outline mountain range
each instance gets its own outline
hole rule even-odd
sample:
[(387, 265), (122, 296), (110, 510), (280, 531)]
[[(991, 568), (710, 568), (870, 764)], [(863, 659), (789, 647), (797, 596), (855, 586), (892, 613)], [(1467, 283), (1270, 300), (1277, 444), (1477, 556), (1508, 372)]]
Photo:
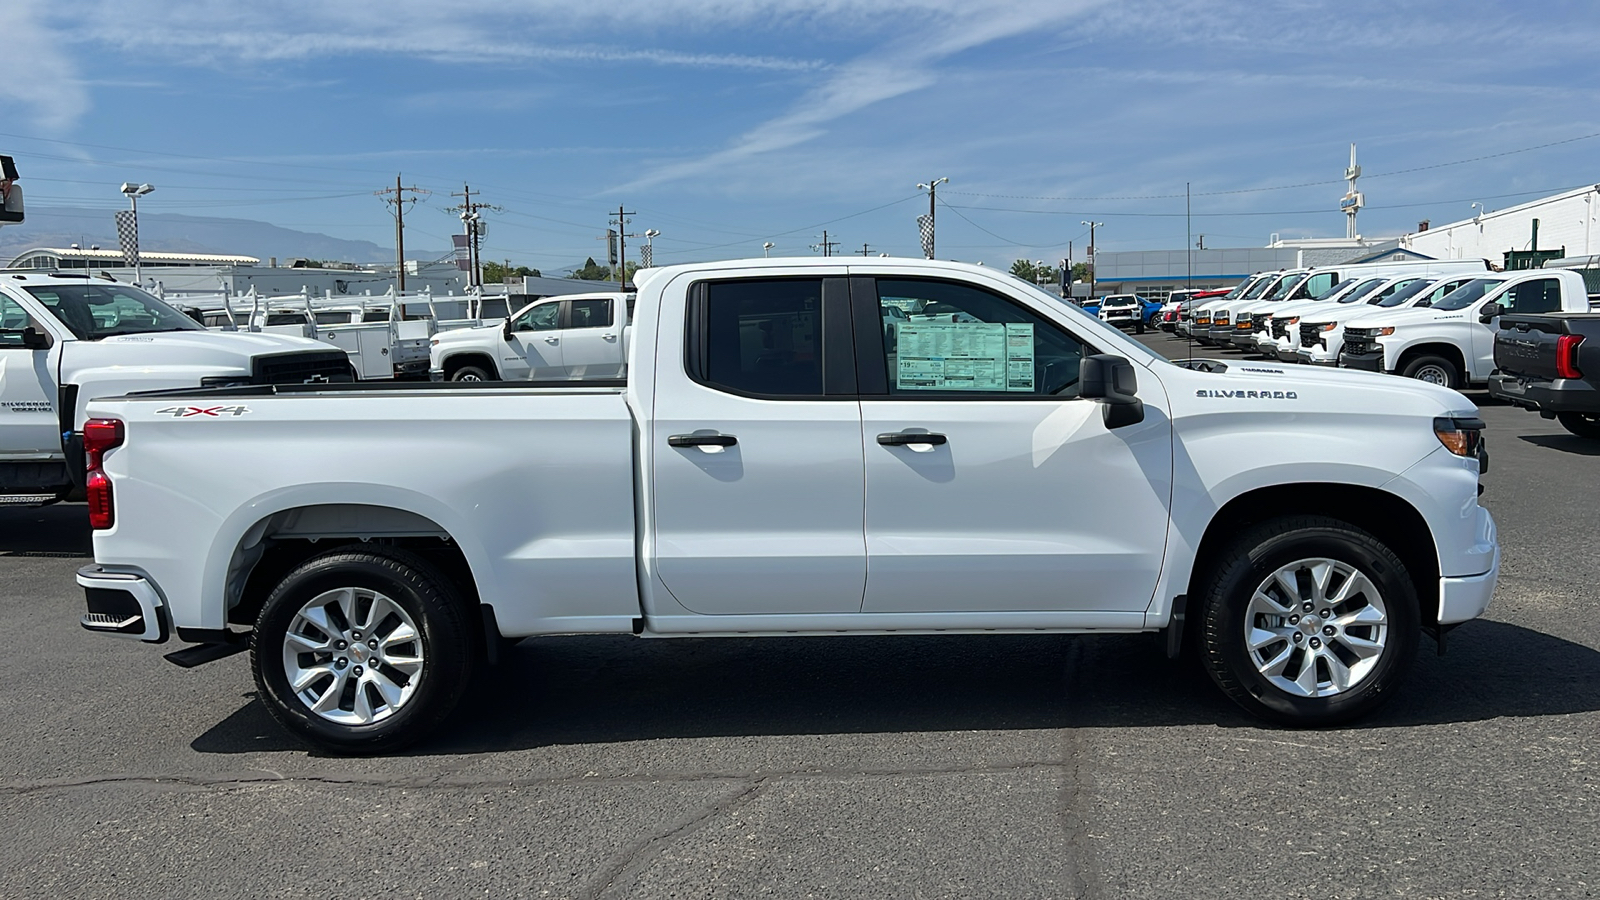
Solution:
[[(324, 234), (291, 229), (255, 220), (141, 212), (139, 218), (141, 250), (150, 251), (252, 255), (266, 262), (275, 256), (281, 263), (294, 257), (358, 263), (393, 263), (396, 251), (369, 241), (343, 239)], [(98, 246), (103, 249), (119, 249), (113, 210), (85, 208), (30, 208), (25, 223), (0, 228), (0, 265), (26, 250), (41, 247)], [(406, 256), (412, 259), (435, 259), (448, 255), (448, 250), (408, 248)]]

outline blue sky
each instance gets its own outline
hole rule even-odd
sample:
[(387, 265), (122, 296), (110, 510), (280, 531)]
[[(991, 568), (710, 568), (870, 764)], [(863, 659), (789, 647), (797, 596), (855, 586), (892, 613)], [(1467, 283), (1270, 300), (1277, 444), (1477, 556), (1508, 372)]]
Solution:
[(657, 263), (757, 255), (768, 240), (777, 254), (810, 255), (824, 230), (848, 250), (918, 255), (914, 217), (927, 207), (915, 184), (948, 175), (938, 212), (940, 256), (993, 263), (1083, 255), (1086, 219), (1102, 222), (1102, 250), (1175, 249), (1185, 246), (1184, 183), (1193, 185), (1193, 229), (1210, 247), (1263, 245), (1270, 236), (1343, 236), (1341, 172), (1357, 141), (1369, 207), (1359, 219), (1365, 236), (1384, 236), (1470, 216), (1473, 200), (1495, 208), (1600, 180), (1600, 20), (1592, 0), (1359, 2), (1156, 0), (709, 0), (448, 0), (2, 0), (0, 17), (0, 150), (18, 157), (30, 205), (122, 207), (116, 186), (127, 179), (157, 185), (140, 210), (249, 218), (392, 246), (393, 225), (374, 191), (402, 179), (434, 192), (409, 217), (408, 244), (443, 248), (460, 223), (445, 211), (465, 181), (494, 205), (485, 256), (557, 272), (604, 252), (599, 236), (619, 201), (636, 213), (631, 230), (657, 229)]

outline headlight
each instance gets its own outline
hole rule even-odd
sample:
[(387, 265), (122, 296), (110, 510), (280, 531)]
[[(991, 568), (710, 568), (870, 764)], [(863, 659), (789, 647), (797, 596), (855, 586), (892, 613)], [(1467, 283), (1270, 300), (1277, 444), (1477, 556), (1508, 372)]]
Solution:
[(1482, 444), (1482, 432), (1485, 427), (1483, 420), (1475, 417), (1449, 416), (1440, 416), (1433, 419), (1433, 425), (1436, 436), (1443, 445), (1455, 455), (1468, 458), (1479, 457)]
[(440, 344), (440, 340), (437, 336), (430, 338), (430, 346), (436, 346)]
[(1285, 320), (1285, 325), (1292, 326), (1298, 324), (1300, 320), (1300, 317), (1292, 317)]
[(1338, 327), (1337, 323), (1329, 322), (1331, 323), (1326, 323), (1321, 326), (1321, 331), (1326, 332), (1334, 330)]
[(1389, 326), (1391, 327), (1383, 327), (1378, 330), (1378, 335), (1383, 336), (1392, 335), (1395, 331), (1395, 327)]

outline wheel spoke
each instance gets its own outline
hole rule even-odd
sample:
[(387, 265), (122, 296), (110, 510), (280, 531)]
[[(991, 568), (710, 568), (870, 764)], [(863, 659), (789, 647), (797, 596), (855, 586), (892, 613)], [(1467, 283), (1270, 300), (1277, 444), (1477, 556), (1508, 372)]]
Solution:
[(1269, 677), (1276, 677), (1281, 676), (1296, 648), (1291, 644), (1285, 646), (1279, 654), (1267, 661), (1260, 663), (1260, 671)]
[[(313, 604), (309, 605), (300, 611), (298, 617), (310, 623), (325, 634), (330, 640), (343, 630), (332, 624), (323, 604), (313, 601)], [(319, 597), (319, 601), (325, 598)]]
[(298, 645), (305, 652), (329, 650), (331, 646), (331, 637), (325, 637), (321, 641), (295, 631), (290, 631), (286, 636), (285, 641)]
[(347, 674), (339, 671), (324, 691), (311, 707), (312, 711), (327, 717), (336, 717), (339, 713), (339, 700), (347, 680)]
[(1367, 577), (1357, 570), (1349, 576), (1330, 600), (1331, 605), (1337, 606), (1357, 596), (1375, 592), (1375, 588)]
[(1348, 689), (1351, 683), (1351, 671), (1336, 654), (1324, 651), (1319, 655), (1327, 664), (1329, 671), (1333, 690), (1338, 693)]
[(1371, 625), (1369, 626), (1383, 625), (1387, 623), (1387, 616), (1383, 610), (1372, 605), (1368, 605), (1352, 612), (1334, 617), (1332, 623), (1342, 628), (1347, 628), (1354, 626)]
[(415, 628), (403, 620), (388, 634), (380, 639), (380, 646), (386, 648), (390, 646), (400, 646), (417, 640), (419, 636)]
[(1252, 622), (1257, 614), (1263, 614), (1278, 617), (1283, 617), (1291, 613), (1294, 605), (1292, 601), (1282, 604), (1278, 603), (1272, 596), (1264, 591), (1257, 591), (1252, 597), (1247, 613)]
[(320, 678), (331, 675), (335, 680), (339, 680), (339, 672), (331, 665), (320, 665), (301, 669), (297, 672), (292, 674), (290, 682), (292, 689), (297, 693), (303, 691)]
[[(1301, 591), (1296, 571), (1286, 567), (1275, 574), (1274, 578), (1283, 591), (1290, 608), (1296, 603), (1301, 596)], [(1263, 590), (1267, 586), (1263, 584)]]
[(388, 598), (381, 595), (374, 595), (373, 600), (369, 607), (368, 613), (360, 628), (365, 632), (371, 631), (377, 628), (392, 611), (397, 611), (397, 607)]
[(367, 723), (373, 720), (374, 714), (366, 688), (367, 681), (364, 675), (356, 681), (353, 702), (353, 714), (360, 723)]
[(1294, 629), (1290, 628), (1271, 629), (1255, 627), (1250, 632), (1247, 644), (1251, 651), (1257, 651), (1278, 641), (1290, 642)]
[(1317, 656), (1307, 650), (1302, 659), (1302, 665), (1294, 681), (1306, 695), (1315, 696), (1317, 692), (1318, 682), (1316, 672), (1317, 668), (1316, 663)]
[(1364, 660), (1378, 655), (1384, 650), (1384, 644), (1380, 641), (1374, 641), (1356, 637), (1349, 634), (1342, 634), (1336, 640), (1348, 649), (1358, 657)]
[(384, 699), (385, 704), (391, 709), (399, 707), (405, 697), (405, 689), (391, 680), (380, 669), (373, 669), (371, 673), (370, 683), (374, 685)]
[(1312, 595), (1309, 599), (1318, 604), (1325, 602), (1327, 598), (1327, 589), (1335, 570), (1334, 564), (1330, 561), (1322, 560), (1310, 567), (1310, 576), (1312, 584)]

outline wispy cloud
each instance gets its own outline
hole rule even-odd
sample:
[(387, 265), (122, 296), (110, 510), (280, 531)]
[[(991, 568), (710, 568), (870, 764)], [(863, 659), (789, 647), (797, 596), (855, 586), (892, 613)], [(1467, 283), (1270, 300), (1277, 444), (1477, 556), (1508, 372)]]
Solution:
[(89, 97), (74, 65), (59, 43), (40, 22), (39, 13), (44, 5), (34, 0), (7, 0), (0, 8), (0, 35), (5, 43), (0, 55), (0, 103), (31, 109), (33, 119), (46, 130), (58, 132), (71, 125), (89, 109)]

